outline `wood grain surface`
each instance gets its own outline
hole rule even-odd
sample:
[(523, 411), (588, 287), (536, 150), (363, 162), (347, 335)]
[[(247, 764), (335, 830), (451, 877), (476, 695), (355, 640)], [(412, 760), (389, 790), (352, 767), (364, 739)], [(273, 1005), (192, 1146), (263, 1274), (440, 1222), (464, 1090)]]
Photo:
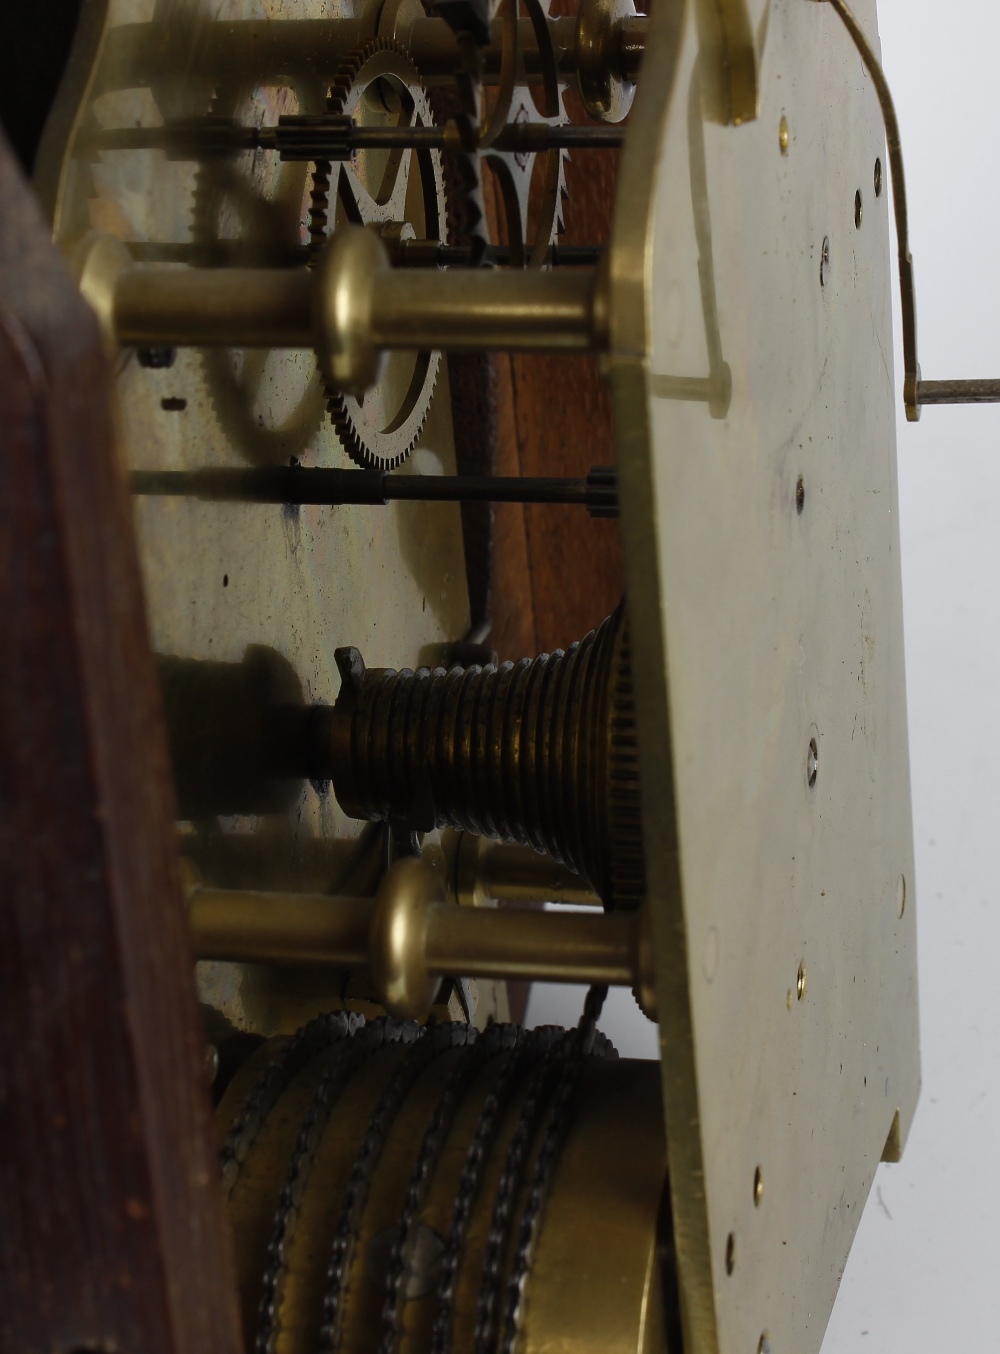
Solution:
[(129, 505), (114, 454), (108, 373), (95, 326), (4, 141), (0, 143), (0, 1039), (0, 1350), (47, 1354), (86, 1349), (143, 1354), (235, 1354), (240, 1347), (234, 1279), (211, 1132), (191, 951), (179, 886), (165, 739), (146, 629)]
[[(493, 625), (491, 640), (502, 658), (516, 659), (568, 645), (582, 637), (614, 609), (625, 587), (618, 521), (592, 518), (581, 508), (552, 505), (497, 505), (494, 518), (494, 559), (490, 613)], [(497, 359), (498, 419), (496, 474), (585, 476), (592, 466), (614, 464), (614, 438), (608, 390), (593, 357), (501, 354)], [(605, 243), (609, 237), (620, 154), (614, 150), (575, 151), (565, 168), (569, 193), (564, 209), (566, 230), (560, 241), (567, 244)], [(587, 121), (579, 100), (567, 91), (566, 106), (573, 121)]]

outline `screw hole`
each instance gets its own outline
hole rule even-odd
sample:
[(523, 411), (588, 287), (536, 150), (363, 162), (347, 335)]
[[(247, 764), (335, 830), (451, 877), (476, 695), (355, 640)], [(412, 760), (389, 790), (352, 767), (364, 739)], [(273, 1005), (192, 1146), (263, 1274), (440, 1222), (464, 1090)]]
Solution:
[(727, 1237), (725, 1258), (725, 1262), (727, 1275), (732, 1275), (735, 1267), (735, 1255), (736, 1247), (735, 1234), (731, 1231)]
[(176, 349), (165, 346), (148, 346), (136, 348), (136, 355), (139, 365), (146, 369), (168, 369), (173, 366), (176, 359)]
[(223, 577), (222, 584), (224, 588), (228, 588), (229, 583), (228, 574), (225, 574)]
[(877, 157), (874, 164), (874, 173), (873, 177), (875, 197), (880, 197), (882, 193), (883, 178), (882, 165), (881, 159)]
[(863, 217), (863, 202), (860, 189), (855, 193), (854, 213), (855, 225), (857, 229), (860, 229)]
[(807, 977), (805, 964), (802, 960), (798, 967), (796, 983), (796, 988), (797, 1000), (801, 1002), (804, 998), (807, 987)]
[(906, 883), (904, 874), (900, 874), (897, 884), (896, 900), (897, 916), (901, 919), (904, 914), (906, 903)]
[(807, 783), (810, 789), (815, 787), (818, 776), (818, 746), (815, 736), (809, 742), (807, 756)]
[(796, 483), (795, 496), (796, 510), (799, 515), (803, 514), (805, 495), (803, 476), (799, 475)]
[(755, 1207), (759, 1207), (762, 1201), (764, 1190), (764, 1186), (762, 1170), (759, 1164), (755, 1169), (753, 1187), (753, 1198)]
[(830, 242), (828, 237), (825, 237), (822, 243), (821, 254), (820, 277), (820, 282), (822, 287), (826, 286), (828, 282), (830, 269)]

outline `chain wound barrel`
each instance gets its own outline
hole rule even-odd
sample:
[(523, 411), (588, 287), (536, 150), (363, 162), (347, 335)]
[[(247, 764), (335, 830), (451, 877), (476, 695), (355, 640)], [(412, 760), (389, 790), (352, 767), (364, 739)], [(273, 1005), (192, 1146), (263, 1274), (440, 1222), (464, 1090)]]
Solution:
[(623, 604), (595, 630), (569, 649), (501, 665), (409, 670), (367, 669), (356, 648), (337, 651), (343, 683), (336, 705), (314, 724), (309, 773), (331, 779), (343, 811), (359, 819), (388, 821), (416, 831), (445, 826), (530, 846), (577, 871), (608, 905), (636, 906), (643, 896), (637, 765), (626, 625)]
[[(534, 1032), (499, 1023), (480, 1035), (444, 1025), (420, 1030), (409, 1022), (334, 1016), (315, 1021), (287, 1041), (264, 1044), (243, 1080), (232, 1083), (216, 1111), (229, 1177), (228, 1202), (247, 1329), (258, 1350), (433, 1354), (463, 1354), (477, 1348), (477, 1318), (483, 1289), (501, 1302), (517, 1263), (531, 1262), (523, 1281), (526, 1297), (507, 1326), (523, 1354), (562, 1348), (611, 1354), (677, 1354), (659, 1316), (669, 1289), (669, 1258), (662, 1260), (660, 1209), (666, 1169), (666, 1145), (656, 1062), (619, 1058), (599, 1033), (590, 1045), (577, 1031), (546, 1027)], [(491, 1350), (502, 1347), (504, 1314), (498, 1311)], [(535, 1158), (554, 1136), (555, 1149), (537, 1169)], [(522, 1222), (535, 1208), (536, 1224), (527, 1234)]]

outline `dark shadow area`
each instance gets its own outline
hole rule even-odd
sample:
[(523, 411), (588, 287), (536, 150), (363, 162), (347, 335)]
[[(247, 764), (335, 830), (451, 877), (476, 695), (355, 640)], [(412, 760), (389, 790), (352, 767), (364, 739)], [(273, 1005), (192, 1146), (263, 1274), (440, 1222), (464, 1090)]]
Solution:
[(294, 771), (295, 749), (308, 720), (299, 680), (288, 661), (275, 651), (263, 646), (250, 646), (240, 664), (205, 661), (159, 655), (157, 659), (180, 819), (198, 820), (214, 816), (281, 813), (287, 811), (299, 797), (304, 779)]
[(76, 29), (82, 0), (49, 0), (43, 4), (27, 4), (7, 0), (0, 7), (0, 121), (26, 173), (31, 174), (44, 126), (64, 73)]

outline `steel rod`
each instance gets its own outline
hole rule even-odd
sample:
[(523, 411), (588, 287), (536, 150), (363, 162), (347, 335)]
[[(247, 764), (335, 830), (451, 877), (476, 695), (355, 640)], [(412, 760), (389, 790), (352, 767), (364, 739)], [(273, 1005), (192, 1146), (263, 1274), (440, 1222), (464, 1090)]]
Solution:
[[(336, 159), (336, 148), (346, 142), (351, 151), (370, 149), (429, 149), (466, 154), (476, 149), (476, 128), (471, 145), (461, 145), (455, 126), (425, 126), (385, 127), (351, 124), (343, 130), (331, 122), (326, 147), (322, 118), (304, 128), (312, 149)], [(511, 123), (502, 130), (493, 145), (496, 150), (527, 153), (556, 149), (618, 149), (624, 144), (626, 130), (623, 126), (558, 125)], [(252, 143), (253, 148), (274, 149), (285, 159), (315, 157), (301, 152), (290, 134), (297, 127), (289, 121), (273, 127), (259, 129)]]
[[(251, 127), (221, 119), (168, 123), (162, 126), (109, 128), (84, 134), (83, 146), (89, 151), (140, 150), (159, 149), (176, 158), (202, 158), (260, 150), (277, 152), (285, 160), (342, 159), (359, 150), (436, 150), (459, 153), (474, 151), (475, 142), (465, 147), (453, 126), (362, 126), (346, 118), (318, 115), (314, 118), (290, 118), (274, 126)], [(618, 149), (625, 143), (624, 126), (556, 125), (512, 123), (502, 131), (494, 144), (497, 150), (526, 153), (557, 149)]]
[(192, 471), (140, 471), (131, 475), (131, 492), (141, 496), (192, 497), (204, 501), (340, 506), (345, 504), (384, 505), (390, 501), (459, 502), (498, 502), (577, 505), (613, 513), (618, 503), (613, 471), (597, 467), (590, 478), (403, 475), (361, 470), (334, 468), (279, 467), (256, 469), (211, 469)]
[(382, 483), (386, 498), (407, 501), (512, 502), (586, 505), (589, 494), (587, 479), (545, 477), (387, 476)]
[(917, 383), (917, 401), (919, 405), (978, 403), (1000, 403), (1000, 379), (979, 379), (978, 378), (934, 381), (922, 380)]

